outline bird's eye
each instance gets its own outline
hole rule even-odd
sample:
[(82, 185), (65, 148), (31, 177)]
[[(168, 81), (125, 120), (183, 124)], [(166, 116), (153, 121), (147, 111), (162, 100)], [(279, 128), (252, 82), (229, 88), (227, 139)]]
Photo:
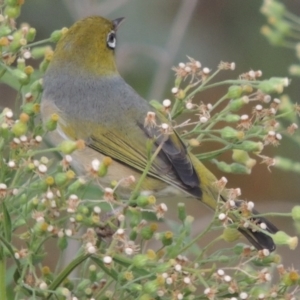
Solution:
[(116, 45), (116, 36), (114, 31), (111, 31), (107, 36), (107, 46), (111, 49), (115, 49)]

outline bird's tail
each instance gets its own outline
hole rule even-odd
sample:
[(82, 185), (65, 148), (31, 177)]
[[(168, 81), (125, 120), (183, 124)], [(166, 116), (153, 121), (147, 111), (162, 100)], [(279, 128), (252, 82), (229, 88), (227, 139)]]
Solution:
[[(190, 157), (199, 179), (200, 179), (200, 188), (201, 194), (198, 198), (205, 204), (212, 209), (215, 210), (217, 206), (218, 198), (226, 202), (226, 196), (220, 195), (220, 192), (216, 185), (217, 179), (195, 156), (191, 154)], [(247, 238), (249, 242), (259, 250), (266, 249), (270, 251), (275, 251), (276, 246), (271, 236), (264, 232), (263, 230), (255, 229), (251, 225), (247, 228), (240, 226), (239, 231)], [(279, 230), (271, 222), (266, 219), (262, 217), (255, 217), (255, 215), (259, 215), (258, 211), (252, 209), (251, 214), (249, 221), (254, 224), (258, 227), (264, 228), (264, 230), (272, 234), (276, 233)], [(235, 205), (238, 209), (244, 201), (235, 201)], [(264, 223), (263, 227), (260, 225)]]
[[(251, 229), (241, 228), (239, 228), (239, 230), (248, 240), (253, 246), (259, 250), (266, 249), (270, 251), (274, 251), (276, 248), (276, 246), (271, 236), (268, 235), (262, 231), (255, 231)], [(256, 210), (252, 210), (253, 217), (252, 220), (256, 225), (260, 226), (263, 222), (266, 226), (265, 230), (270, 233), (274, 234), (278, 231), (277, 227), (265, 218), (261, 217), (255, 217), (255, 215), (259, 214)]]

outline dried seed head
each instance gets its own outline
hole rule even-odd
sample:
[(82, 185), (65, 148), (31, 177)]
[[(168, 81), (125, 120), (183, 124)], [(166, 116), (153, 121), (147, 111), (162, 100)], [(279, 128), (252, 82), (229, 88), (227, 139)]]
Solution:
[(144, 127), (155, 127), (156, 125), (156, 116), (155, 112), (148, 112), (146, 118), (145, 117)]

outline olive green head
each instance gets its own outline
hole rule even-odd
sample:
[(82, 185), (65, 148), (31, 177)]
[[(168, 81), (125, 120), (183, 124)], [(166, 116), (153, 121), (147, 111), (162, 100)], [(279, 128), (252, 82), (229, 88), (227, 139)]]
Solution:
[(81, 20), (72, 25), (57, 44), (52, 62), (50, 68), (61, 67), (70, 69), (70, 71), (85, 71), (90, 74), (104, 76), (112, 75), (117, 73), (114, 55), (114, 50), (116, 46), (116, 31), (123, 18), (119, 18), (112, 21), (106, 19), (98, 16), (93, 16)]

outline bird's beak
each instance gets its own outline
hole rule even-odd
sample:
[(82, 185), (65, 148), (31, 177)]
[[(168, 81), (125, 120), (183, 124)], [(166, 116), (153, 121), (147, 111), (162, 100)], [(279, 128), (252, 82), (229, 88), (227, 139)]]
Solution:
[(112, 21), (114, 26), (114, 29), (116, 32), (119, 26), (125, 18), (123, 17), (119, 18), (118, 18)]

